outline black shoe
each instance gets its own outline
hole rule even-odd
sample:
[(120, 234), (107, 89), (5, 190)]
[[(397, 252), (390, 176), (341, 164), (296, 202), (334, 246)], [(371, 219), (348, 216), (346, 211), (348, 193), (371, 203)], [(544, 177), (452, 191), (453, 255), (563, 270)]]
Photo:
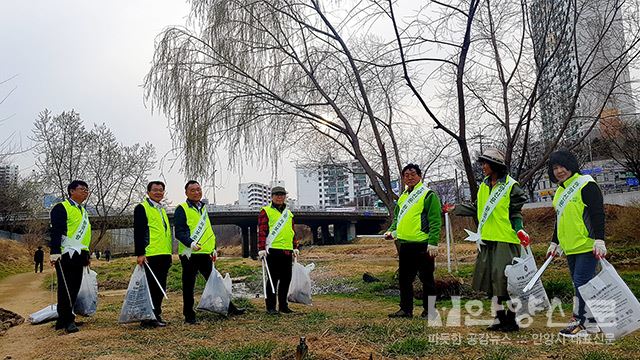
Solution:
[(413, 314), (405, 311), (401, 309), (397, 311), (397, 312), (389, 314), (388, 317), (391, 318), (412, 318), (413, 316)]
[(68, 333), (74, 333), (80, 331), (74, 322), (70, 322), (65, 328), (65, 332)]
[(158, 327), (166, 327), (167, 325), (167, 324), (158, 314), (156, 317), (156, 322)]
[(284, 307), (279, 309), (280, 312), (283, 313), (289, 314), (295, 312), (288, 307)]
[(198, 324), (197, 320), (194, 318), (188, 318), (183, 321), (187, 324), (194, 325)]
[(487, 328), (488, 331), (501, 331), (503, 326), (506, 322), (506, 313), (504, 310), (500, 310), (496, 312), (496, 316), (493, 324), (488, 327)]
[(55, 326), (55, 330), (61, 330), (66, 328), (66, 324), (63, 323), (59, 321), (56, 321)]
[(517, 324), (516, 317), (516, 313), (511, 311), (506, 311), (505, 320), (506, 320), (504, 324), (501, 328), (500, 331), (505, 332), (512, 332), (519, 331), (519, 325)]
[(158, 322), (155, 320), (145, 320), (141, 321), (141, 327), (146, 328), (153, 328), (158, 327)]
[(242, 315), (247, 311), (243, 308), (235, 308), (233, 309), (229, 309), (229, 311), (228, 315)]
[(277, 310), (273, 309), (267, 309), (267, 314), (272, 315), (278, 315), (280, 314)]

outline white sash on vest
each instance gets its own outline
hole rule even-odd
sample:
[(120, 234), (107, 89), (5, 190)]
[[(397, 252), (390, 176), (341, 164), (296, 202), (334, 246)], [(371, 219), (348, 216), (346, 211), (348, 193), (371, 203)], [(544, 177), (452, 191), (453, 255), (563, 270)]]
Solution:
[(84, 246), (82, 243), (82, 241), (86, 235), (89, 227), (89, 220), (87, 210), (80, 208), (82, 215), (82, 220), (79, 226), (71, 237), (63, 236), (62, 246), (64, 250), (63, 254), (68, 253), (72, 256), (76, 253), (80, 253)]
[(481, 249), (481, 245), (485, 245), (481, 238), (481, 234), (482, 228), (503, 197), (507, 194), (507, 192), (516, 181), (512, 178), (508, 176), (506, 182), (502, 183), (496, 184), (498, 188), (492, 191), (485, 205), (478, 225), (477, 232), (475, 232), (465, 229), (465, 230), (469, 236), (464, 240), (476, 242), (479, 252)]
[[(198, 245), (205, 232), (207, 224), (208, 212), (205, 205), (203, 205), (203, 211), (200, 218), (196, 228), (190, 238)], [(191, 247), (187, 247), (183, 250), (182, 255), (184, 255), (188, 258), (190, 258), (192, 251)], [(204, 240), (207, 241), (208, 239)]]
[(271, 245), (274, 240), (280, 233), (284, 227), (284, 226), (290, 217), (290, 213), (289, 209), (285, 209), (269, 233), (266, 240), (266, 248), (267, 253)]
[(407, 199), (403, 204), (399, 211), (397, 221), (398, 225), (410, 208), (411, 209), (414, 205), (416, 205), (422, 196), (430, 190), (426, 186), (422, 185), (420, 188), (416, 189), (410, 193)]
[(568, 186), (565, 190), (560, 196), (555, 208), (557, 215), (557, 222), (559, 223), (560, 218), (566, 206), (575, 196), (584, 184), (595, 180), (589, 175), (580, 176)]

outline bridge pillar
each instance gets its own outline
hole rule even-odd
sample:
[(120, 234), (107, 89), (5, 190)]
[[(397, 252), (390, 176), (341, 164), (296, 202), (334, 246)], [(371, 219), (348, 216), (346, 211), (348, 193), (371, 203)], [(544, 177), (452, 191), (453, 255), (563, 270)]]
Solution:
[(249, 227), (245, 226), (241, 226), (242, 236), (242, 257), (247, 259), (250, 255), (249, 234)]
[(318, 225), (316, 224), (311, 224), (313, 225), (309, 225), (312, 235), (312, 244), (314, 245), (318, 245), (320, 242), (318, 231)]
[(351, 221), (349, 225), (348, 226), (347, 241), (351, 242), (352, 241), (356, 238), (357, 234), (356, 229), (356, 221)]
[(330, 244), (330, 234), (328, 224), (325, 224), (321, 225), (321, 236), (322, 240), (321, 240), (320, 244), (325, 245)]
[(334, 235), (335, 243), (338, 244), (342, 244), (347, 242), (348, 238), (348, 231), (350, 223), (338, 223), (334, 224)]
[(250, 250), (250, 255), (252, 259), (256, 260), (257, 258), (258, 251), (257, 230), (257, 226), (252, 224), (249, 228)]

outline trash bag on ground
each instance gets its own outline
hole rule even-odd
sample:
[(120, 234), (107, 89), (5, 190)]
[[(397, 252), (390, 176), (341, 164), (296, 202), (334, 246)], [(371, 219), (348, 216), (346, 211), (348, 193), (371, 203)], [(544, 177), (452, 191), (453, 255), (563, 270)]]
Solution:
[(587, 306), (593, 315), (599, 327), (606, 336), (617, 339), (634, 331), (640, 328), (640, 303), (610, 263), (606, 259), (601, 259), (600, 262), (602, 269), (595, 277), (586, 284), (579, 287), (578, 290), (584, 299)]
[(145, 271), (142, 266), (137, 265), (134, 270), (129, 283), (122, 308), (119, 318), (119, 323), (139, 322), (145, 320), (154, 320), (156, 319), (150, 293), (148, 281), (147, 280)]
[(58, 316), (57, 309), (57, 304), (51, 304), (40, 310), (33, 313), (29, 316), (28, 321), (32, 324), (38, 324), (45, 323), (50, 321), (57, 320)]
[(98, 292), (97, 273), (88, 267), (84, 267), (83, 272), (83, 276), (80, 288), (74, 307), (75, 314), (85, 316), (91, 316), (95, 314), (97, 310)]
[(545, 310), (551, 306), (547, 295), (541, 280), (538, 280), (532, 289), (524, 293), (524, 289), (537, 272), (538, 268), (536, 264), (535, 259), (529, 247), (523, 248), (521, 257), (514, 258), (512, 264), (506, 266), (504, 272), (507, 279), (507, 290), (511, 298), (512, 303), (518, 316), (527, 315), (533, 316), (537, 312)]
[(310, 305), (312, 304), (311, 291), (311, 287), (312, 285), (310, 277), (310, 273), (315, 267), (314, 262), (305, 266), (294, 260), (292, 271), (292, 277), (288, 292), (288, 300), (292, 302)]
[(231, 298), (230, 290), (228, 289), (222, 276), (215, 267), (214, 267), (207, 281), (197, 309), (209, 311), (227, 316), (228, 313), (229, 305)]

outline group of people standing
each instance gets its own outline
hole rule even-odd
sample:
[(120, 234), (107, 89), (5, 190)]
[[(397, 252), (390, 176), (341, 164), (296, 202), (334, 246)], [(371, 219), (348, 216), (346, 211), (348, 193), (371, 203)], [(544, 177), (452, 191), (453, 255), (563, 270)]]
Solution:
[[(413, 317), (413, 282), (417, 274), (423, 284), (423, 306), (422, 317), (429, 318), (435, 309), (428, 299), (435, 295), (434, 270), (434, 260), (437, 255), (441, 228), (441, 212), (450, 212), (456, 215), (476, 217), (478, 224), (477, 232), (469, 232), (467, 240), (474, 241), (478, 248), (472, 283), (473, 289), (484, 293), (492, 300), (495, 318), (488, 330), (510, 332), (519, 330), (516, 314), (510, 306), (505, 273), (506, 266), (512, 264), (514, 258), (521, 256), (521, 249), (530, 245), (530, 238), (524, 229), (521, 209), (527, 200), (524, 192), (516, 180), (509, 176), (503, 152), (492, 148), (480, 155), (478, 161), (482, 165), (483, 178), (474, 204), (444, 205), (441, 210), (438, 195), (424, 185), (420, 168), (414, 164), (409, 164), (401, 170), (405, 189), (399, 197), (394, 213), (394, 221), (385, 234), (386, 239), (397, 239), (399, 259), (400, 309), (388, 316), (394, 318)], [(587, 175), (581, 175), (578, 161), (575, 155), (564, 149), (551, 154), (548, 163), (548, 178), (558, 186), (552, 202), (557, 216), (553, 235), (546, 256), (551, 258), (565, 253), (576, 296), (573, 317), (567, 327), (561, 330), (559, 335), (570, 338), (600, 332), (593, 317), (589, 314), (578, 288), (594, 278), (598, 261), (608, 253), (604, 241), (605, 216), (602, 192), (594, 179)]]
[[(443, 211), (478, 218), (478, 229), (467, 238), (477, 243), (478, 251), (473, 278), (473, 288), (493, 299), (496, 311), (495, 320), (488, 330), (509, 332), (519, 330), (516, 315), (509, 305), (505, 267), (521, 254), (521, 247), (529, 246), (529, 235), (525, 232), (521, 210), (527, 199), (517, 181), (509, 176), (503, 153), (496, 149), (488, 149), (479, 157), (484, 177), (479, 187), (476, 204), (441, 205), (438, 195), (423, 184), (421, 168), (414, 164), (405, 165), (401, 173), (405, 187), (396, 204), (393, 223), (385, 234), (386, 239), (397, 239), (399, 263), (400, 309), (388, 316), (395, 318), (413, 317), (413, 282), (417, 274), (423, 284), (424, 293), (422, 317), (427, 318), (433, 315), (428, 299), (435, 294), (434, 269), (441, 232)], [(572, 337), (598, 331), (593, 318), (587, 315), (584, 301), (577, 289), (594, 277), (597, 260), (607, 255), (604, 240), (604, 210), (602, 192), (590, 176), (580, 174), (578, 161), (572, 153), (562, 150), (551, 154), (548, 165), (549, 179), (559, 185), (552, 202), (558, 216), (547, 257), (559, 256), (563, 251), (566, 255), (577, 298), (571, 323), (559, 333), (563, 336)], [(51, 211), (50, 263), (55, 266), (58, 278), (58, 320), (55, 328), (73, 332), (78, 331), (72, 310), (82, 279), (82, 268), (90, 263), (89, 250), (91, 230), (87, 212), (83, 205), (89, 194), (87, 182), (76, 180), (68, 185), (69, 199), (57, 204)], [(197, 323), (194, 308), (194, 286), (198, 272), (208, 280), (217, 257), (216, 240), (198, 182), (192, 180), (185, 184), (186, 201), (177, 206), (174, 215), (175, 236), (179, 242), (178, 249), (182, 272), (183, 308), (184, 321), (189, 324)], [(286, 204), (286, 190), (282, 187), (274, 187), (271, 192), (272, 202), (259, 212), (258, 256), (270, 269), (273, 287), (267, 286), (266, 309), (269, 314), (292, 313), (287, 304), (287, 295), (292, 273), (292, 262), (299, 252), (295, 237), (293, 215)], [(134, 210), (134, 239), (137, 264), (144, 267), (147, 273), (153, 272), (159, 283), (149, 282), (156, 320), (143, 322), (143, 326), (160, 327), (167, 325), (161, 316), (163, 293), (172, 259), (172, 239), (170, 225), (165, 208), (161, 204), (165, 191), (165, 183), (154, 180), (147, 185), (147, 196)], [(229, 307), (229, 315), (239, 315), (245, 312), (231, 303)]]
[[(55, 267), (58, 279), (58, 319), (54, 328), (71, 333), (79, 331), (72, 308), (80, 288), (83, 267), (90, 265), (89, 247), (91, 240), (91, 227), (87, 211), (83, 205), (89, 194), (88, 183), (76, 179), (67, 186), (69, 198), (53, 207), (51, 214), (50, 262)], [(182, 272), (183, 312), (185, 324), (197, 324), (194, 308), (194, 289), (198, 272), (207, 280), (217, 259), (216, 239), (206, 207), (202, 201), (202, 190), (198, 181), (190, 180), (185, 185), (186, 201), (177, 206), (174, 215), (175, 236), (179, 242), (178, 249)], [(165, 191), (165, 184), (160, 181), (152, 181), (147, 186), (147, 197), (134, 208), (134, 246), (138, 265), (144, 268), (148, 278), (155, 277), (158, 281), (148, 283), (156, 320), (143, 321), (141, 325), (147, 327), (163, 327), (168, 324), (161, 318), (163, 293), (166, 289), (167, 278), (172, 262), (172, 231), (165, 208), (161, 204)], [(266, 308), (269, 314), (292, 313), (287, 304), (287, 292), (291, 278), (293, 257), (299, 256), (293, 228), (293, 216), (286, 205), (286, 190), (282, 187), (273, 187), (272, 192), (272, 203), (262, 208), (259, 217), (259, 256), (266, 261), (271, 270), (273, 287), (278, 293), (279, 311), (276, 310), (276, 294), (267, 286)], [(230, 302), (228, 315), (241, 315), (246, 311)]]

